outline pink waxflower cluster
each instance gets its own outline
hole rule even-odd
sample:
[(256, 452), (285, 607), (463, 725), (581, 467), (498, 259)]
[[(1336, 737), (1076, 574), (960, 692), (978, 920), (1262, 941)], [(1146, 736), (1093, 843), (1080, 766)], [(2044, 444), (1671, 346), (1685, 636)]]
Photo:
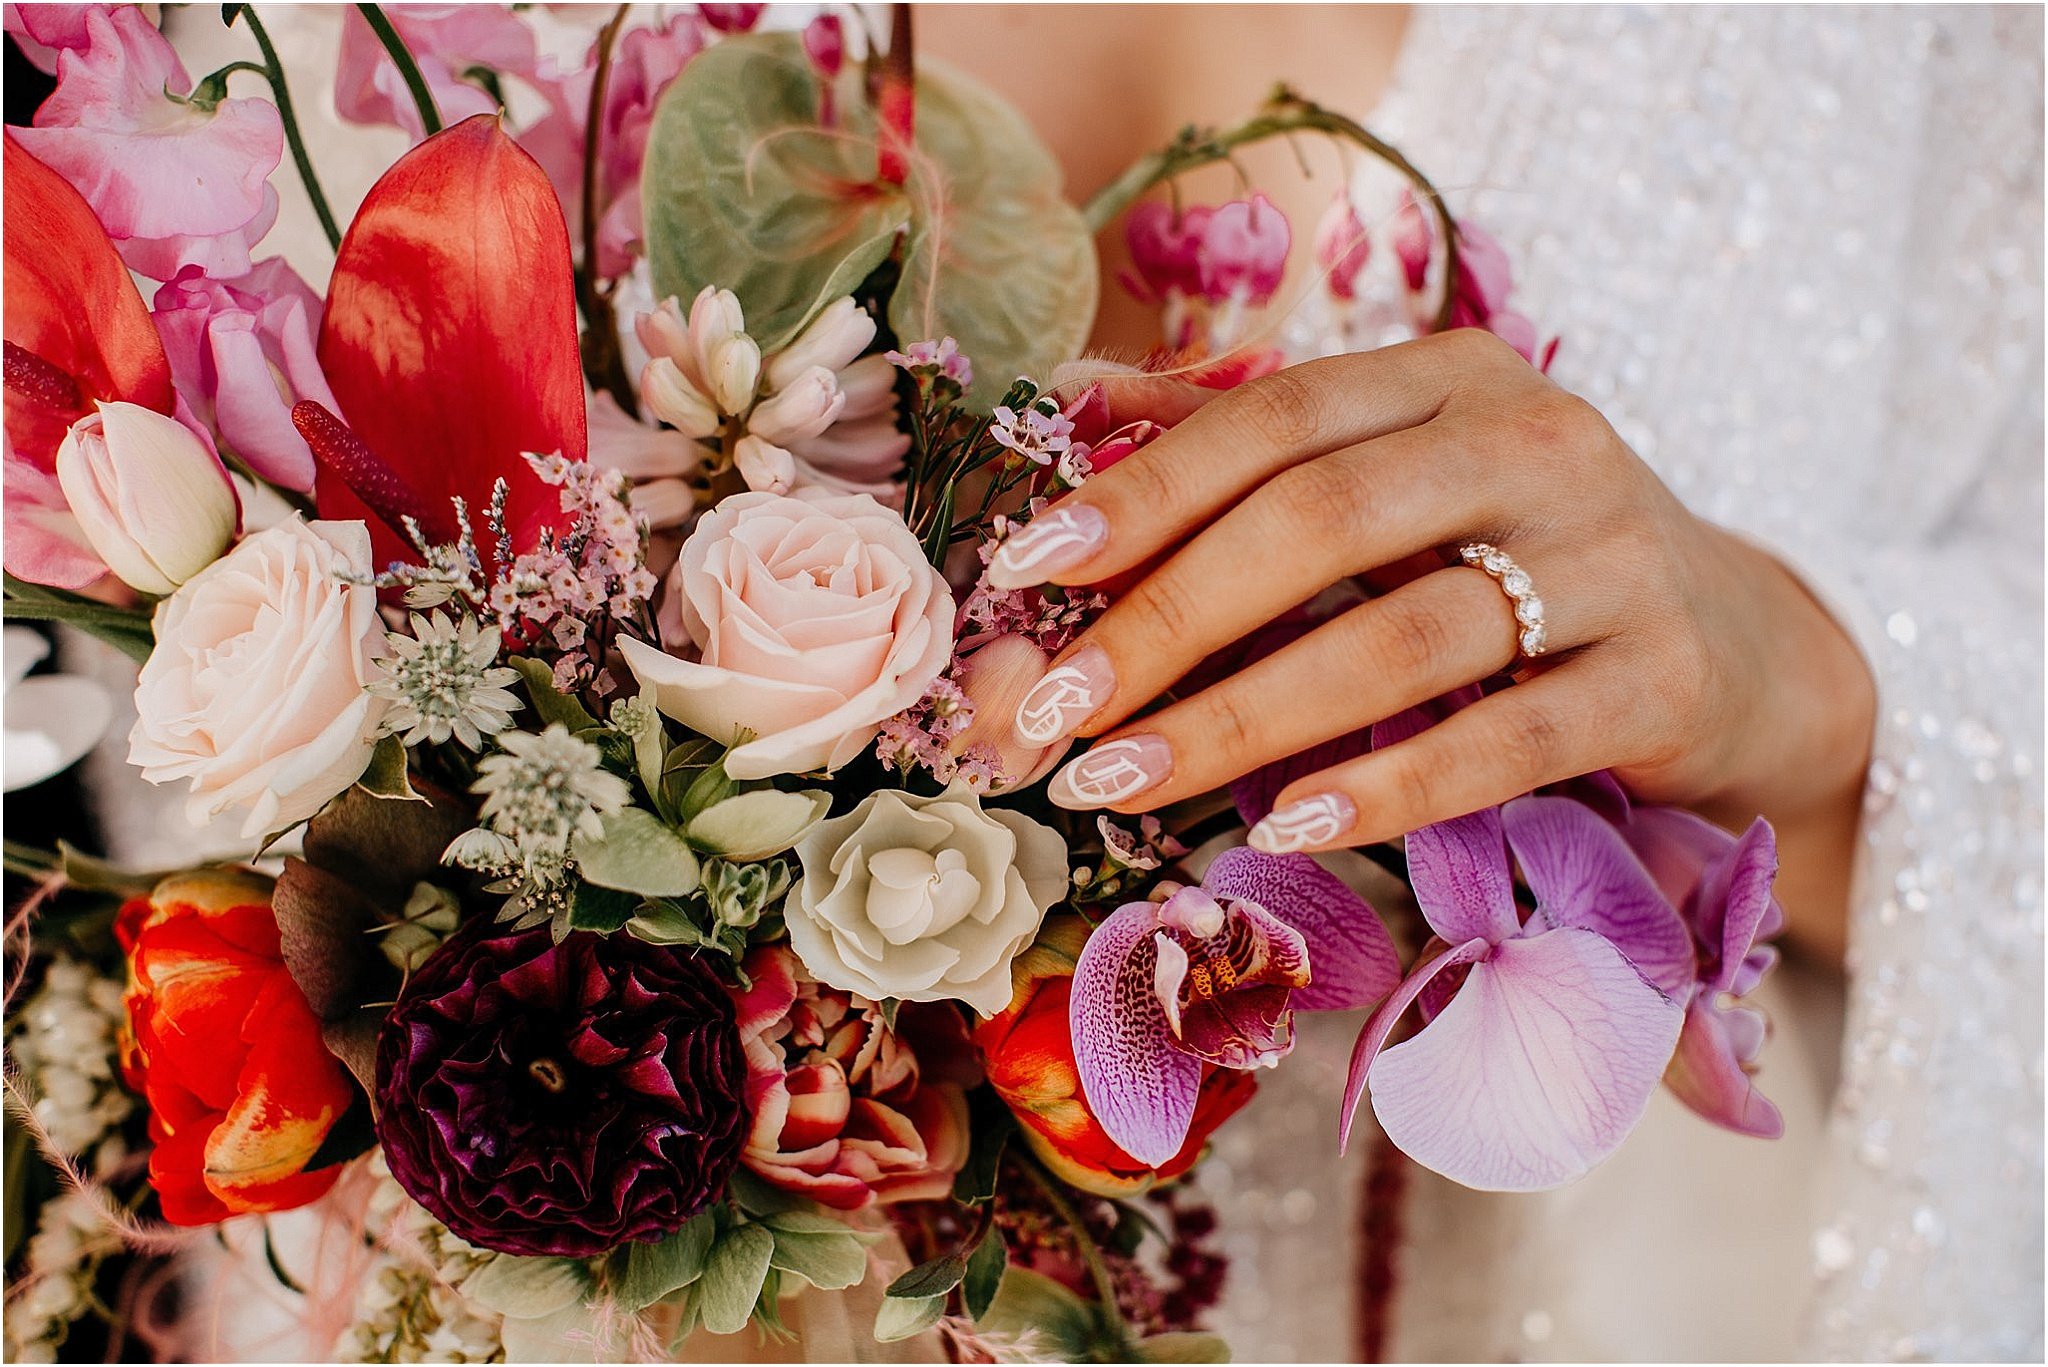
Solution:
[(883, 722), (874, 747), (877, 757), (903, 775), (923, 768), (942, 783), (962, 782), (975, 792), (988, 792), (1002, 780), (1001, 758), (991, 745), (964, 743), (978, 708), (950, 671), (933, 681), (915, 704)]

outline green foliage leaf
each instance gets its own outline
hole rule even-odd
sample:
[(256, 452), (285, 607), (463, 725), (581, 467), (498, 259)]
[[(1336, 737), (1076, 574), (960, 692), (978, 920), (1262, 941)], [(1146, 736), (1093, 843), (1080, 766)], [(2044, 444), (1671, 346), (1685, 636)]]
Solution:
[(892, 1298), (913, 1299), (944, 1295), (960, 1284), (966, 1274), (967, 1258), (963, 1253), (954, 1252), (923, 1262), (897, 1277), (885, 1291), (885, 1296)]
[(569, 1307), (587, 1294), (592, 1281), (586, 1264), (574, 1259), (550, 1257), (524, 1257), (498, 1253), (471, 1275), (461, 1285), (462, 1294), (491, 1310), (516, 1319), (540, 1319)]
[(913, 168), (913, 193), (918, 202), (899, 285), (888, 307), (890, 327), (905, 342), (951, 335), (974, 364), (976, 379), (967, 400), (986, 412), (1020, 373), (1043, 377), (1054, 365), (1080, 354), (1093, 324), (1098, 301), (1098, 269), (1092, 237), (1079, 211), (1065, 199), (1059, 164), (1019, 113), (989, 90), (938, 64), (919, 60), (915, 118), (916, 149), (936, 163), (943, 178), (943, 204), (927, 204)]
[(640, 899), (637, 895), (603, 887), (587, 881), (578, 883), (572, 895), (570, 911), (570, 924), (572, 928), (608, 934), (622, 929), (633, 916), (640, 904)]
[(379, 798), (425, 802), (425, 798), (412, 787), (408, 771), (408, 751), (397, 735), (388, 735), (379, 740), (373, 750), (368, 766), (356, 783)]
[(572, 841), (572, 851), (583, 877), (591, 883), (648, 897), (683, 896), (698, 887), (699, 861), (681, 836), (652, 812), (630, 806), (603, 817), (603, 838), (593, 840), (579, 833)]
[(744, 862), (763, 859), (786, 850), (830, 811), (831, 795), (819, 789), (792, 793), (769, 788), (734, 795), (702, 810), (689, 821), (684, 834), (698, 848), (731, 860)]
[(775, 1240), (771, 1231), (759, 1225), (743, 1225), (730, 1230), (712, 1247), (697, 1293), (705, 1328), (716, 1334), (736, 1333), (748, 1324), (769, 1271)]
[(552, 669), (542, 661), (531, 657), (513, 656), (507, 662), (520, 673), (536, 713), (543, 725), (560, 723), (574, 733), (598, 727), (599, 723), (578, 700), (563, 693), (554, 686)]
[(4, 576), (4, 606), (0, 612), (7, 621), (62, 621), (115, 647), (139, 663), (147, 661), (154, 647), (152, 616), (148, 610), (113, 607), (65, 590), (28, 583), (9, 574)]
[(1018, 1334), (1036, 1330), (1054, 1358), (1072, 1361), (1094, 1360), (1093, 1351), (1104, 1332), (1097, 1310), (1069, 1289), (1045, 1276), (1022, 1267), (1010, 1267), (1003, 1277), (997, 1296), (977, 1323), (984, 1332)]
[[(784, 346), (819, 307), (852, 290), (888, 256), (912, 209), (901, 188), (877, 185), (875, 144), (862, 133), (818, 127), (818, 86), (795, 33), (728, 38), (694, 58), (664, 94), (649, 134), (643, 182), (648, 251), (656, 298), (675, 294), (685, 306), (707, 285), (731, 289), (741, 301), (748, 330), (766, 352)], [(864, 107), (857, 97), (841, 101), (850, 111)]]
[(991, 1225), (982, 1241), (969, 1256), (963, 1281), (963, 1296), (968, 1315), (977, 1321), (986, 1313), (998, 1294), (1008, 1266), (1008, 1251), (1000, 1228)]
[(124, 898), (146, 896), (155, 885), (174, 871), (132, 872), (84, 852), (60, 839), (56, 844), (66, 885), (72, 889), (111, 893)]
[(708, 1210), (692, 1218), (679, 1231), (656, 1243), (633, 1242), (613, 1257), (612, 1291), (622, 1310), (635, 1313), (678, 1289), (695, 1283), (703, 1275), (717, 1231), (716, 1217)]
[(842, 1290), (859, 1284), (866, 1275), (867, 1257), (863, 1242), (843, 1225), (832, 1231), (790, 1231), (772, 1225), (774, 1244), (771, 1266), (804, 1279), (822, 1290)]
[(972, 1093), (969, 1099), (972, 1141), (968, 1158), (956, 1177), (953, 1190), (954, 1199), (965, 1204), (977, 1204), (994, 1196), (1001, 1158), (1016, 1123), (1007, 1105), (992, 1087), (982, 1087)]
[(735, 1169), (728, 1183), (728, 1192), (744, 1213), (763, 1219), (776, 1217), (785, 1213), (805, 1211), (815, 1214), (815, 1208), (804, 1199), (769, 1184), (743, 1167)]
[(1228, 1344), (1221, 1337), (1211, 1334), (1188, 1332), (1174, 1332), (1155, 1335), (1141, 1340), (1133, 1346), (1131, 1355), (1135, 1361), (1145, 1363), (1229, 1363), (1232, 1359)]
[(894, 1342), (909, 1338), (933, 1326), (943, 1315), (947, 1297), (942, 1294), (923, 1298), (885, 1297), (878, 1308), (874, 1331), (875, 1340), (882, 1343)]

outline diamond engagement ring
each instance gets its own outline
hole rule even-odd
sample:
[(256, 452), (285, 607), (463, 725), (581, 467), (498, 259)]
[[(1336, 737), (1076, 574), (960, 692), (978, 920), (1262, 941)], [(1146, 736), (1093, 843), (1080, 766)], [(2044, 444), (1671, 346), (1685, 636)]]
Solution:
[(1482, 571), (1492, 578), (1512, 601), (1516, 620), (1519, 627), (1518, 646), (1522, 656), (1532, 659), (1543, 654), (1548, 646), (1542, 600), (1536, 595), (1532, 579), (1504, 552), (1488, 543), (1472, 543), (1461, 548), (1460, 554), (1465, 564)]

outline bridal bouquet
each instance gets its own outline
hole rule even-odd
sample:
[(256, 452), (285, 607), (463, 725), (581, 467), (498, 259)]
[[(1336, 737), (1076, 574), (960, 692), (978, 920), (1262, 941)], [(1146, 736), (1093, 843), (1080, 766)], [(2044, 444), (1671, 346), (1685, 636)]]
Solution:
[[(129, 760), (246, 842), (250, 864), (134, 874), (65, 848), (7, 851), (30, 895), (9, 918), (9, 1353), (51, 1359), (80, 1321), (140, 1335), (192, 1228), (255, 1229), (278, 1279), (299, 1292), (268, 1221), (301, 1206), (345, 1234), (341, 1351), (364, 1361), (693, 1353), (699, 1335), (784, 1331), (799, 1297), (864, 1290), (862, 1330), (885, 1342), (931, 1332), (956, 1359), (1220, 1360), (1223, 1346), (1196, 1330), (1224, 1275), (1187, 1173), (1292, 1045), (1296, 1011), (1367, 1012), (1339, 1119), (1367, 1094), (1385, 1137), (1415, 1161), (1473, 1187), (1524, 1191), (1571, 1181), (1616, 1149), (1662, 1081), (1709, 1121), (1770, 1135), (1778, 1116), (1749, 1085), (1763, 1018), (1738, 1002), (1771, 963), (1773, 839), (1638, 805), (1600, 774), (1374, 848), (1385, 913), (1311, 857), (1246, 849), (1232, 832), (1266, 814), (1286, 765), (1154, 818), (1105, 817), (1045, 780), (1066, 746), (1035, 744), (1018, 704), (1115, 591), (993, 586), (985, 567), (1007, 535), (1163, 430), (1118, 402), (1123, 367), (1080, 359), (1097, 304), (1092, 229), (1124, 218), (1138, 289), (1166, 318), (1147, 384), (1219, 390), (1279, 366), (1256, 324), (1289, 259), (1290, 225), (1262, 195), (1206, 207), (1145, 195), (1257, 138), (1307, 132), (1357, 144), (1406, 183), (1372, 228), (1347, 196), (1316, 233), (1321, 290), (1370, 317), (1374, 338), (1486, 326), (1546, 364), (1498, 248), (1367, 130), (1282, 91), (1240, 129), (1188, 132), (1077, 210), (1046, 151), (1007, 106), (954, 74), (914, 67), (906, 9), (886, 42), (837, 12), (790, 33), (754, 32), (762, 5), (710, 5), (606, 12), (580, 63), (542, 58), (527, 18), (503, 7), (354, 7), (337, 53), (340, 112), (414, 136), (344, 227), (333, 216), (258, 11), (226, 7), (257, 55), (196, 80), (136, 6), (9, 6), (6, 29), (56, 89), (5, 145), (6, 613), (82, 627), (138, 661)], [(335, 251), (323, 289), (261, 251), (286, 150)], [(1433, 724), (1476, 689), (1331, 743), (1354, 752)]]

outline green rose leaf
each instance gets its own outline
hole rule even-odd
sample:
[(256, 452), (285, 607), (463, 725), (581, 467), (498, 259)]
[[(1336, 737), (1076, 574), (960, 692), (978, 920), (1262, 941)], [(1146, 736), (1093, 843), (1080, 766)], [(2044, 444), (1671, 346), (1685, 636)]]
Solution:
[(912, 1300), (944, 1295), (960, 1284), (966, 1273), (967, 1257), (957, 1252), (932, 1259), (913, 1268), (896, 1278), (885, 1291), (886, 1297)]
[(679, 1231), (656, 1243), (635, 1242), (628, 1245), (614, 1262), (613, 1294), (621, 1309), (633, 1313), (698, 1280), (705, 1270), (716, 1231), (716, 1219), (708, 1210), (691, 1219)]
[(464, 1296), (493, 1311), (512, 1318), (537, 1319), (556, 1313), (579, 1301), (590, 1290), (591, 1278), (586, 1264), (575, 1259), (547, 1257), (526, 1257), (498, 1253), (468, 1277), (460, 1286)]
[(773, 1227), (774, 1250), (771, 1257), (771, 1266), (804, 1279), (822, 1290), (842, 1290), (859, 1284), (865, 1276), (867, 1261), (866, 1251), (861, 1241), (852, 1231), (841, 1226), (833, 1231), (793, 1231)]
[(609, 934), (622, 929), (633, 916), (641, 901), (637, 895), (606, 888), (591, 882), (578, 881), (571, 896), (569, 921), (571, 928)]
[(576, 699), (563, 693), (554, 686), (552, 669), (542, 661), (531, 657), (513, 656), (507, 663), (519, 672), (543, 727), (559, 722), (572, 732), (579, 732), (598, 727), (600, 723)]
[(883, 1344), (909, 1338), (933, 1326), (943, 1316), (946, 1300), (945, 1294), (921, 1298), (884, 1297), (877, 1312), (874, 1330), (874, 1338)]
[(991, 1226), (980, 1245), (976, 1247), (967, 1260), (963, 1285), (963, 1295), (968, 1315), (978, 1321), (986, 1314), (999, 1293), (1008, 1265), (1008, 1253), (1001, 1229)]
[[(643, 177), (648, 254), (657, 298), (674, 294), (685, 307), (707, 285), (731, 289), (740, 299), (748, 331), (766, 352), (785, 346), (818, 308), (851, 291), (888, 257), (912, 209), (901, 188), (877, 184), (875, 143), (864, 130), (819, 127), (817, 83), (795, 33), (727, 38), (693, 59), (664, 94), (650, 130)], [(842, 107), (865, 108), (850, 86)]]
[(768, 788), (731, 796), (703, 810), (690, 820), (684, 831), (690, 843), (700, 849), (740, 862), (762, 859), (789, 849), (800, 837), (828, 813), (831, 803), (830, 793), (819, 790), (790, 793)]
[(603, 817), (603, 838), (593, 840), (579, 833), (572, 842), (572, 852), (584, 879), (601, 886), (651, 897), (683, 896), (697, 888), (700, 872), (697, 858), (682, 837), (661, 819), (645, 809), (628, 807)]
[(744, 1225), (731, 1230), (713, 1246), (696, 1289), (704, 1327), (715, 1334), (738, 1333), (749, 1321), (769, 1272), (775, 1241), (772, 1232), (758, 1225)]

